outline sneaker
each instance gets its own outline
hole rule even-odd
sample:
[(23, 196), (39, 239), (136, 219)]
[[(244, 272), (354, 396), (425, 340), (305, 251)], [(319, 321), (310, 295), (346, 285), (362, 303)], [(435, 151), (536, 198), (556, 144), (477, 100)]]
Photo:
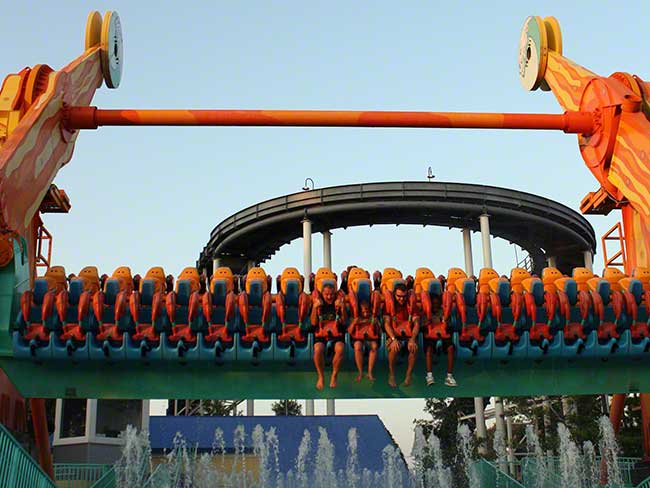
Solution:
[(426, 376), (426, 382), (427, 386), (431, 386), (431, 385), (435, 384), (435, 382), (434, 377), (432, 373), (428, 373)]
[(448, 373), (445, 380), (445, 385), (451, 387), (456, 387), (457, 385), (457, 383), (455, 379), (451, 373)]

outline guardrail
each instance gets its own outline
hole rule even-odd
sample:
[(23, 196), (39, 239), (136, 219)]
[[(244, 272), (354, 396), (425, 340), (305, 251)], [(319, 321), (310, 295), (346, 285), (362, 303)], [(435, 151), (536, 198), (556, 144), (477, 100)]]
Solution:
[(525, 488), (527, 487), (499, 469), (496, 465), (491, 462), (484, 459), (477, 460), (477, 465), (480, 481), (482, 487), (516, 488)]
[(60, 463), (54, 465), (55, 478), (57, 487), (62, 488), (89, 488), (107, 472), (111, 469), (111, 465), (101, 464)]
[(116, 475), (114, 467), (112, 467), (107, 471), (105, 472), (103, 476), (98, 479), (90, 488), (116, 488)]
[(0, 464), (0, 487), (23, 488), (57, 488), (54, 483), (31, 456), (23, 448), (18, 442), (4, 426), (0, 423), (0, 458), (2, 461)]

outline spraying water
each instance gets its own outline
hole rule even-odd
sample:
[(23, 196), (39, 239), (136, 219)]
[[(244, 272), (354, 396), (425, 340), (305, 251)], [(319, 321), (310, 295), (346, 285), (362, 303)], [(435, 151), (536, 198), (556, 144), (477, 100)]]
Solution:
[(525, 433), (528, 453), (533, 454), (534, 458), (534, 463), (531, 463), (534, 473), (533, 479), (534, 485), (532, 488), (542, 488), (546, 486), (548, 475), (545, 457), (537, 434), (531, 424), (526, 425)]
[(579, 449), (575, 443), (571, 438), (570, 433), (563, 423), (558, 424), (559, 448), (559, 454), (561, 482), (562, 488), (573, 488), (582, 486), (582, 470), (581, 455)]
[(599, 449), (601, 458), (605, 461), (608, 487), (619, 487), (623, 486), (622, 477), (618, 461), (619, 451), (612, 425), (608, 417), (602, 416), (599, 421), (599, 430), (600, 434)]
[(469, 427), (465, 424), (461, 424), (458, 428), (457, 433), (460, 449), (461, 461), (463, 465), (469, 488), (480, 488), (480, 482), (479, 475), (476, 468), (476, 464), (473, 459), (470, 443), (470, 432)]

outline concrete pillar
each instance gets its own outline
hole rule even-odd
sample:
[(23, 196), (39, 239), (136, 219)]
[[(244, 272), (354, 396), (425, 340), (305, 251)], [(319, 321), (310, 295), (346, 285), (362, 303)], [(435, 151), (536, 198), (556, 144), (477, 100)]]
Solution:
[(464, 251), (465, 271), (468, 276), (474, 275), (472, 250), (471, 231), (469, 228), (462, 229), (463, 247)]
[(306, 283), (309, 282), (309, 277), (312, 271), (312, 253), (311, 238), (312, 240), (311, 221), (305, 217), (302, 222), (303, 230), (303, 273)]
[(493, 267), (492, 260), (491, 248), (490, 235), (489, 218), (488, 214), (482, 214), (479, 218), (482, 241), (483, 263), (483, 267), (491, 268)]
[(254, 410), (254, 400), (252, 399), (247, 399), (246, 402), (246, 415), (249, 416), (253, 416), (255, 415)]
[(557, 266), (557, 258), (554, 256), (548, 256), (547, 259), (547, 264), (549, 267), (553, 267), (556, 268)]
[[(503, 401), (501, 397), (494, 397), (495, 405), (495, 411), (496, 431), (501, 433), (501, 438), (505, 440), (506, 438), (506, 431), (504, 413), (504, 408)], [(499, 469), (504, 472), (507, 470), (507, 465), (505, 464), (505, 460), (502, 460), (499, 465)]]
[(480, 444), (478, 450), (478, 451), (481, 456), (485, 456), (487, 453), (487, 447), (485, 443), (486, 442), (487, 434), (485, 422), (483, 397), (475, 397), (474, 402), (476, 425), (476, 434), (477, 440)]
[(589, 250), (585, 250), (587, 251), (583, 251), (584, 261), (584, 267), (592, 271), (593, 273), (593, 256), (591, 251)]
[(335, 399), (327, 399), (326, 402), (326, 414), (329, 415), (334, 416), (335, 414)]
[(314, 400), (312, 399), (308, 399), (306, 400), (305, 401), (305, 415), (308, 416), (314, 416)]
[(332, 262), (331, 239), (331, 232), (329, 230), (322, 232), (323, 242), (323, 266), (327, 268), (332, 269)]

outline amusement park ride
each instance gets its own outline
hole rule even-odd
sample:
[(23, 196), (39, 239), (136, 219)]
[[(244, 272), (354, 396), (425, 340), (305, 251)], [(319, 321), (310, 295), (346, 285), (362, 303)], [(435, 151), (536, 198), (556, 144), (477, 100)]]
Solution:
[[(353, 371), (343, 371), (337, 389), (314, 390), (311, 332), (299, 329), (288, 332), (289, 315), (307, 316), (308, 301), (299, 272), (281, 277), (275, 303), (271, 303), (270, 282), (260, 268), (252, 268), (235, 303), (235, 279), (222, 268), (216, 269), (207, 291), (197, 289), (198, 272), (187, 268), (167, 294), (163, 270), (153, 268), (134, 291), (129, 269), (120, 269), (100, 286), (93, 269), (88, 268), (67, 286), (63, 269), (48, 266), (47, 279), (36, 279), (43, 231), (40, 213), (65, 212), (71, 207), (66, 194), (52, 183), (59, 169), (70, 161), (79, 131), (107, 125), (303, 126), (486, 128), (556, 130), (577, 134), (580, 154), (600, 186), (581, 201), (582, 213), (603, 214), (621, 210), (624, 233), (624, 274), (610, 270), (600, 279), (579, 268), (571, 279), (550, 268), (541, 279), (531, 277), (518, 291), (505, 280), (481, 283), (478, 290), (460, 274), (445, 287), (433, 275), (415, 284), (428, 286), (422, 293), (442, 295), (448, 326), (457, 346), (457, 396), (615, 393), (611, 421), (618, 426), (626, 393), (650, 391), (650, 190), (650, 85), (634, 74), (618, 72), (604, 78), (564, 57), (559, 23), (553, 18), (528, 17), (524, 25), (519, 44), (519, 77), (526, 90), (552, 91), (565, 113), (559, 114), (222, 110), (106, 110), (89, 105), (103, 81), (110, 89), (120, 86), (123, 56), (120, 20), (115, 12), (88, 16), (84, 53), (57, 72), (43, 63), (7, 76), (0, 90), (0, 366), (24, 397), (36, 398), (281, 398), (449, 396), (449, 390), (427, 388), (421, 378), (408, 387), (391, 389), (382, 381), (358, 385), (352, 381)], [(358, 293), (373, 294), (370, 274), (352, 270), (347, 275), (348, 293), (354, 304)], [(645, 455), (650, 455), (650, 394), (642, 394)], [(314, 286), (338, 279), (329, 269), (315, 274)], [(36, 418), (43, 414), (42, 403), (32, 401)], [(514, 334), (502, 333), (514, 323)], [(465, 334), (473, 326), (477, 334)]]

